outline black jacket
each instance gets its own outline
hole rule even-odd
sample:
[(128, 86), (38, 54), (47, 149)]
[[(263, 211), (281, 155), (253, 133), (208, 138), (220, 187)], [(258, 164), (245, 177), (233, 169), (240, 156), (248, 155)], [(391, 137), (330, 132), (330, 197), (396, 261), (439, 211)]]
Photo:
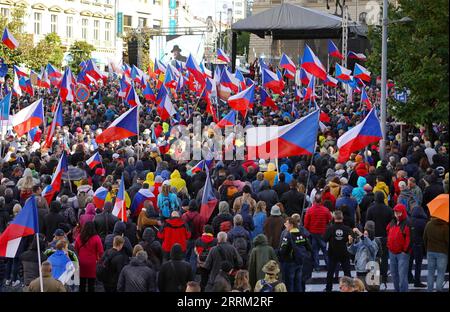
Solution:
[(368, 208), (371, 206), (375, 199), (374, 193), (372, 192), (368, 192), (363, 198), (360, 204), (359, 204), (361, 216), (361, 223), (364, 227), (364, 225), (366, 221), (366, 216)]
[(220, 224), (225, 221), (230, 221), (232, 226), (233, 224), (233, 216), (230, 214), (220, 214), (216, 216), (215, 216), (212, 222), (212, 226), (214, 230), (215, 235), (217, 235), (220, 231)]
[(113, 246), (113, 241), (115, 236), (119, 236), (123, 236), (125, 242), (124, 241), (124, 245), (123, 249), (125, 253), (128, 257), (132, 256), (133, 249), (132, 245), (129, 240), (126, 236), (124, 236), (126, 228), (126, 224), (121, 221), (119, 221), (115, 223), (113, 232), (112, 234), (108, 234), (105, 238), (104, 245), (104, 249), (107, 250), (112, 248)]
[(392, 219), (394, 215), (392, 209), (384, 204), (384, 194), (381, 192), (376, 192), (375, 197), (375, 202), (368, 208), (366, 216), (366, 221), (375, 221), (375, 237), (387, 237), (386, 228)]
[(60, 214), (56, 212), (49, 212), (44, 218), (45, 233), (47, 241), (52, 241), (54, 233), (56, 229), (60, 228), (60, 224), (65, 222), (65, 221), (64, 217)]
[(146, 262), (141, 262), (136, 258), (132, 258), (129, 264), (124, 267), (120, 273), (117, 288), (118, 292), (154, 292), (157, 290), (156, 283), (156, 275), (155, 271), (148, 267)]
[(281, 199), (281, 203), (283, 204), (285, 209), (285, 213), (289, 216), (290, 216), (295, 213), (302, 214), (303, 205), (304, 205), (305, 196), (304, 194), (299, 192), (295, 189), (292, 189), (286, 193), (282, 195)]
[(328, 257), (335, 259), (340, 259), (347, 258), (349, 255), (347, 249), (348, 235), (350, 235), (352, 231), (350, 227), (347, 226), (342, 223), (332, 223), (328, 226), (323, 238), (325, 241), (329, 243), (328, 252)]
[(114, 226), (115, 224), (119, 219), (115, 216), (108, 212), (104, 211), (103, 212), (99, 214), (94, 217), (94, 224), (97, 232), (100, 237), (101, 237), (103, 241), (108, 233), (109, 234), (113, 233)]
[(107, 270), (108, 274), (106, 274), (106, 280), (102, 281), (105, 287), (117, 289), (118, 279), (119, 281), (119, 276), (122, 270), (129, 262), (129, 257), (125, 254), (123, 247), (121, 251), (117, 251), (116, 249), (111, 248), (106, 251), (102, 257), (102, 261), (106, 261), (104, 260), (107, 259)]
[(193, 277), (191, 265), (183, 259), (183, 254), (180, 245), (175, 245), (172, 249), (170, 254), (171, 260), (163, 264), (159, 273), (158, 278), (158, 286), (160, 292), (185, 292), (187, 282), (193, 280)]
[(416, 244), (420, 244), (422, 245), (424, 243), (423, 238), (423, 234), (428, 220), (427, 216), (422, 207), (418, 206), (417, 206), (413, 208), (412, 209), (411, 216), (409, 219), (409, 223), (411, 231), (411, 243)]
[(289, 184), (288, 184), (284, 182), (279, 182), (277, 185), (273, 186), (273, 190), (276, 191), (277, 194), (279, 198), (283, 195), (283, 194), (288, 192), (290, 188)]
[[(39, 272), (38, 257), (37, 248), (36, 235), (31, 244), (30, 249), (24, 252), (20, 255), (19, 259), (22, 263), (23, 268), (23, 272), (24, 284), (28, 285), (35, 279), (39, 277)], [(46, 247), (46, 243), (42, 238), (40, 241), (40, 249), (44, 251)], [(47, 256), (41, 251), (41, 262), (47, 261)]]

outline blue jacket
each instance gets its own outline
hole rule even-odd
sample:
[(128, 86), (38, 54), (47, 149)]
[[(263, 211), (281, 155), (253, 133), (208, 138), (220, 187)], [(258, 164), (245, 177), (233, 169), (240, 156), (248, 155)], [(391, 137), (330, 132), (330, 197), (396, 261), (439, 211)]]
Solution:
[(336, 208), (338, 209), (343, 205), (347, 205), (349, 209), (349, 213), (352, 218), (353, 222), (355, 221), (355, 214), (357, 207), (358, 203), (357, 203), (356, 199), (352, 198), (351, 195), (352, 191), (352, 187), (350, 186), (345, 186), (342, 190), (342, 196), (337, 199), (336, 204)]
[[(280, 168), (280, 173), (284, 173), (285, 177), (285, 183), (289, 184), (293, 178), (291, 174), (288, 172), (289, 168), (290, 167), (286, 164), (282, 164)], [(274, 185), (278, 184), (279, 180), (278, 178), (278, 174), (277, 174), (274, 181)]]
[(262, 234), (263, 234), (263, 229), (265, 221), (267, 217), (266, 213), (264, 212), (258, 212), (254, 214), (253, 219), (254, 225), (255, 227), (251, 234), (252, 239), (256, 237), (257, 235)]
[(250, 214), (249, 210), (249, 206), (243, 204), (240, 210), (240, 214), (242, 215), (243, 221), (243, 225), (246, 230), (250, 232), (251, 231), (253, 231), (255, 227), (252, 216)]
[(71, 262), (69, 258), (65, 253), (63, 250), (58, 250), (50, 256), (47, 260), (52, 264), (52, 277), (56, 279), (58, 279), (66, 270), (66, 266), (68, 262)]
[(358, 204), (360, 204), (362, 200), (366, 193), (364, 190), (364, 185), (368, 183), (367, 182), (366, 178), (362, 177), (359, 177), (357, 181), (357, 183), (358, 187), (354, 188), (352, 191), (352, 196), (356, 199)]
[(410, 219), (411, 237), (411, 242), (414, 244), (422, 244), (424, 243), (423, 239), (423, 235), (425, 227), (428, 221), (427, 215), (425, 214), (424, 209), (420, 206), (415, 206), (412, 210)]
[(377, 255), (379, 247), (376, 241), (369, 238), (363, 236), (358, 242), (354, 243), (348, 247), (348, 252), (355, 255), (355, 270), (358, 272), (367, 272), (366, 265), (369, 261), (374, 261)]

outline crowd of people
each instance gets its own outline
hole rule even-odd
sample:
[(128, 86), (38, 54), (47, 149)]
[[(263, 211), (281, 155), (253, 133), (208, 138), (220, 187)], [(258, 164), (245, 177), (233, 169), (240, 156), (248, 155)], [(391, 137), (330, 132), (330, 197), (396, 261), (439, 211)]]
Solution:
[[(0, 258), (0, 290), (40, 291), (38, 252), (41, 258), (44, 291), (169, 292), (199, 291), (274, 292), (305, 292), (314, 271), (327, 271), (325, 291), (332, 291), (335, 283), (342, 292), (384, 290), (390, 275), (396, 291), (407, 291), (411, 286), (443, 291), (448, 255), (448, 222), (431, 216), (426, 205), (439, 194), (448, 193), (448, 134), (446, 126), (436, 125), (429, 134), (424, 128), (411, 128), (411, 137), (394, 124), (389, 124), (386, 157), (380, 160), (377, 143), (355, 154), (345, 163), (336, 163), (337, 138), (362, 120), (368, 112), (367, 105), (361, 105), (356, 93), (350, 102), (342, 90), (318, 89), (317, 102), (329, 118), (319, 132), (316, 152), (311, 156), (302, 155), (274, 160), (267, 159), (214, 161), (208, 176), (205, 170), (191, 172), (198, 161), (177, 161), (171, 158), (168, 147), (171, 129), (176, 123), (161, 120), (153, 102), (142, 100), (139, 125), (140, 141), (136, 137), (106, 144), (95, 144), (95, 137), (129, 107), (117, 98), (118, 81), (111, 79), (96, 91), (89, 103), (63, 104), (64, 126), (57, 128), (51, 149), (41, 149), (39, 143), (8, 132), (2, 142), (0, 185), (0, 234), (4, 231), (32, 194), (37, 198), (40, 235), (39, 250), (36, 235), (23, 240), (15, 258)], [(273, 110), (259, 104), (258, 99), (245, 118), (238, 117), (241, 125), (284, 125), (309, 112), (314, 106), (296, 101), (293, 87), (289, 86), (284, 94), (274, 98), (279, 110)], [(176, 124), (190, 125), (195, 115), (201, 117), (203, 126), (214, 128), (213, 118), (206, 110), (206, 103), (191, 91), (187, 90), (172, 101), (180, 117)], [(124, 179), (128, 209), (142, 188), (152, 192), (156, 199), (145, 201), (141, 210), (134, 214), (128, 210), (126, 221), (112, 213), (122, 175)], [(68, 152), (69, 170), (77, 174), (65, 179), (60, 191), (49, 204), (40, 194), (49, 183), (62, 152)], [(12, 111), (43, 97), (48, 122), (53, 118), (51, 107), (57, 97), (57, 89), (49, 93), (38, 89), (33, 97), (26, 95), (11, 104)], [(208, 221), (200, 213), (205, 180), (210, 176), (217, 204)], [(103, 162), (91, 170), (85, 161), (98, 151)], [(109, 194), (100, 206), (95, 201), (95, 191), (103, 186)], [(60, 277), (68, 269), (67, 263), (72, 263), (75, 274), (64, 282)], [(421, 277), (423, 257), (429, 262), (426, 282)], [(223, 102), (216, 113), (223, 118), (230, 110)], [(375, 104), (377, 95), (376, 86), (367, 90)], [(371, 279), (378, 267), (382, 275)], [(337, 282), (340, 269), (345, 275)]]

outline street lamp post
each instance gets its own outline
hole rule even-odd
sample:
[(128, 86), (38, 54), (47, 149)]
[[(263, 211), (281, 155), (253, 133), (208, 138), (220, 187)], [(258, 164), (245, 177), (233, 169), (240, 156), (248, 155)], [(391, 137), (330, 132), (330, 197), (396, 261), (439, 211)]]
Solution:
[(387, 128), (386, 119), (387, 114), (386, 109), (386, 99), (387, 77), (387, 38), (388, 16), (388, 0), (383, 0), (383, 7), (382, 30), (382, 44), (381, 77), (381, 101), (380, 105), (381, 113), (381, 121), (382, 139), (380, 142), (380, 158), (382, 161), (385, 157), (386, 143), (386, 132)]

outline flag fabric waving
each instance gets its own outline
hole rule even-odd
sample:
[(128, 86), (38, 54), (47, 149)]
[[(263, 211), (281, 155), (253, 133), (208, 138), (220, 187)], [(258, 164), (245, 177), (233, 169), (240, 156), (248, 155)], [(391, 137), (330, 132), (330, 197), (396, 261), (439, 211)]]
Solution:
[(137, 125), (138, 119), (138, 112), (139, 106), (135, 106), (130, 109), (124, 113), (116, 119), (95, 139), (98, 144), (104, 143), (108, 143), (113, 141), (120, 140), (130, 137), (138, 135), (138, 129)]
[(120, 184), (116, 199), (115, 200), (114, 207), (112, 213), (112, 214), (120, 219), (124, 222), (128, 221), (127, 220), (126, 204), (125, 197), (125, 188), (124, 179), (123, 175), (122, 175)]
[(19, 43), (14, 37), (10, 31), (5, 27), (2, 37), (2, 41), (8, 48), (12, 50), (16, 49), (19, 45)]
[(218, 202), (218, 200), (215, 196), (211, 180), (209, 173), (209, 170), (207, 170), (207, 174), (205, 186), (204, 187), (201, 201), (200, 214), (200, 215), (206, 223), (207, 222), (211, 216), (213, 211), (214, 211), (215, 207)]
[(11, 92), (7, 94), (6, 94), (3, 99), (0, 100), (0, 120), (9, 120), (10, 107), (11, 99)]
[(67, 157), (65, 152), (63, 152), (57, 166), (55, 171), (53, 174), (51, 184), (46, 186), (42, 192), (42, 197), (46, 199), (46, 200), (49, 206), (55, 194), (60, 191), (62, 182), (62, 174), (68, 170), (68, 164)]
[(332, 57), (338, 58), (342, 60), (344, 60), (344, 56), (342, 55), (337, 47), (332, 40), (328, 40), (328, 54)]
[(102, 164), (101, 156), (100, 156), (99, 152), (96, 152), (95, 154), (90, 157), (90, 158), (86, 160), (86, 164), (88, 165), (90, 169), (94, 169), (97, 165)]
[(25, 202), (24, 206), (0, 236), (0, 257), (15, 258), (22, 238), (34, 234), (39, 233), (39, 229), (37, 201), (36, 197), (33, 195)]
[(221, 49), (219, 47), (217, 50), (217, 59), (218, 59), (226, 63), (230, 63), (231, 61), (227, 54)]
[(45, 143), (44, 142), (44, 147), (50, 148), (52, 144), (53, 138), (55, 134), (57, 126), (62, 127), (63, 127), (62, 103), (59, 101), (56, 109), (54, 113), (54, 117), (52, 121), (51, 126), (49, 127)]
[(254, 99), (254, 91), (255, 87), (253, 84), (252, 86), (228, 98), (228, 103), (230, 107), (237, 111), (239, 111), (245, 118), (248, 108), (249, 108), (253, 105)]
[(148, 189), (140, 189), (136, 194), (134, 197), (130, 207), (130, 211), (133, 216), (138, 216), (144, 206), (144, 202), (147, 201), (151, 201), (153, 205), (153, 207), (157, 207), (157, 199), (153, 193)]
[(294, 73), (296, 72), (296, 68), (295, 64), (287, 55), (283, 53), (281, 57), (279, 65), (280, 67), (285, 69), (292, 73)]
[(236, 115), (236, 111), (234, 110), (232, 110), (218, 122), (216, 126), (220, 128), (224, 128), (227, 126), (233, 126), (235, 125), (237, 116)]
[(371, 80), (371, 72), (370, 72), (365, 68), (357, 63), (355, 63), (354, 71), (353, 72), (353, 76), (367, 82), (370, 82)]
[(322, 64), (319, 59), (314, 53), (308, 45), (305, 45), (305, 47), (301, 65), (306, 71), (322, 80), (326, 80), (327, 76), (327, 73), (325, 68)]
[(381, 129), (380, 122), (377, 117), (375, 109), (372, 109), (362, 122), (357, 125), (346, 132), (338, 138), (337, 145), (339, 149), (339, 155), (337, 161), (341, 163), (346, 162), (349, 158), (351, 153), (359, 150), (364, 148), (370, 144), (377, 142), (382, 139), (382, 134)]
[(33, 128), (38, 126), (42, 123), (44, 119), (44, 115), (43, 100), (39, 99), (30, 105), (26, 107), (13, 116), (12, 117), (12, 125), (14, 130), (19, 137), (23, 135), (29, 131)]

